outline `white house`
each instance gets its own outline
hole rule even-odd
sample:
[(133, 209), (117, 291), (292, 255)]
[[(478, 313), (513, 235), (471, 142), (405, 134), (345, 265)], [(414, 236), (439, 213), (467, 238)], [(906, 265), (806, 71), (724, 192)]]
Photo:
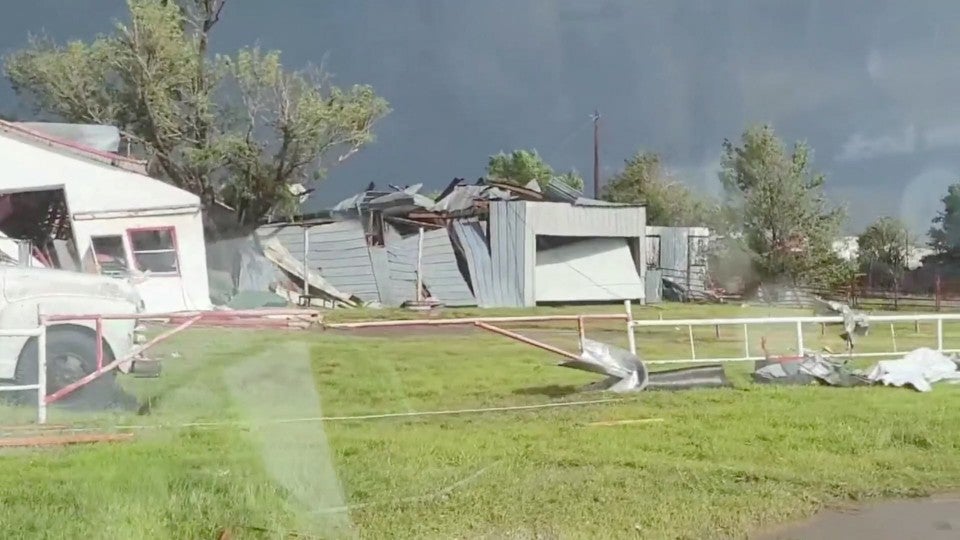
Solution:
[(0, 121), (0, 233), (10, 238), (28, 240), (34, 245), (34, 257), (48, 266), (112, 274), (143, 273), (145, 278), (137, 287), (149, 312), (210, 309), (201, 203), (197, 196), (147, 175), (142, 162), (47, 135), (31, 127)]
[[(859, 251), (858, 236), (845, 236), (834, 241), (832, 246), (835, 253), (842, 259), (852, 261), (857, 259)], [(922, 259), (927, 256), (934, 254), (936, 252), (928, 247), (913, 244), (909, 246), (907, 256), (907, 268), (913, 270), (922, 266)]]

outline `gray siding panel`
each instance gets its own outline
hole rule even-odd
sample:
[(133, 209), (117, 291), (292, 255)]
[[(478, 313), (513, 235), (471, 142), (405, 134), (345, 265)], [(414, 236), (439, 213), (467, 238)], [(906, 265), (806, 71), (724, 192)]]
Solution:
[(525, 204), (512, 204), (508, 201), (491, 201), (489, 205), (489, 239), (491, 255), (492, 279), (499, 290), (498, 307), (521, 307), (525, 306), (524, 288), (527, 254), (525, 253), (527, 245), (524, 221)]
[(385, 247), (370, 247), (369, 251), (375, 282), (379, 291), (380, 301), (383, 306), (391, 307), (401, 305), (394, 298), (391, 276), (387, 251)]
[(499, 298), (493, 279), (491, 258), (481, 224), (475, 219), (454, 220), (452, 225), (454, 234), (467, 262), (469, 277), (479, 307), (494, 307), (500, 305)]
[(512, 205), (524, 205), (526, 209), (526, 222), (533, 230), (534, 234), (573, 237), (644, 237), (645, 209), (639, 206), (628, 207), (578, 206), (563, 203), (541, 202), (517, 202)]
[[(365, 302), (382, 302), (371, 257), (361, 223), (357, 221), (345, 221), (335, 223), (312, 226), (308, 228), (309, 240), (308, 264), (312, 270), (318, 270), (321, 275), (335, 287), (347, 293), (355, 295)], [(303, 228), (295, 225), (261, 228), (257, 233), (260, 238), (276, 237), (287, 250), (298, 260), (303, 260)]]
[[(460, 306), (476, 306), (477, 302), (459, 269), (448, 232), (444, 229), (424, 231), (423, 254), (422, 259), (424, 284), (433, 296), (446, 305), (455, 307)], [(406, 299), (415, 299), (416, 263), (419, 238), (416, 234), (393, 242), (388, 246), (391, 266), (391, 280), (394, 284), (393, 291), (402, 293)]]
[(396, 236), (387, 236), (387, 262), (389, 270), (390, 284), (393, 305), (399, 306), (408, 301), (414, 301), (416, 297), (416, 240), (415, 236), (412, 252), (397, 233)]
[[(662, 276), (675, 282), (686, 288), (688, 281), (687, 277), (688, 261), (691, 257), (689, 246), (691, 237), (709, 237), (709, 229), (701, 227), (676, 227), (652, 226), (647, 228), (647, 236), (659, 238), (659, 261), (650, 261), (650, 265), (661, 270)], [(701, 291), (705, 289), (706, 267), (697, 265), (694, 261), (689, 260), (690, 275), (689, 280), (690, 290)]]
[(451, 306), (477, 306), (476, 300), (459, 269), (455, 253), (451, 243), (448, 231), (443, 229), (424, 232), (423, 255), (423, 264), (424, 280), (431, 293), (446, 305)]

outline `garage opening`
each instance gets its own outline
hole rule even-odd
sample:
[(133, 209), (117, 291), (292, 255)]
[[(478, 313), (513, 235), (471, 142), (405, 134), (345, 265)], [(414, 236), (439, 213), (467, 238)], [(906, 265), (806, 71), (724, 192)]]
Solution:
[(638, 299), (644, 297), (644, 286), (637, 268), (630, 239), (613, 237), (603, 238), (562, 237), (537, 235), (536, 265), (534, 277), (535, 299), (538, 303), (559, 302), (617, 301), (629, 299)]
[(70, 215), (63, 189), (46, 189), (40, 190), (0, 193), (0, 244), (3, 260), (8, 263), (19, 263), (22, 256), (20, 246), (29, 245), (31, 264), (39, 263), (43, 266), (78, 271), (80, 266)]

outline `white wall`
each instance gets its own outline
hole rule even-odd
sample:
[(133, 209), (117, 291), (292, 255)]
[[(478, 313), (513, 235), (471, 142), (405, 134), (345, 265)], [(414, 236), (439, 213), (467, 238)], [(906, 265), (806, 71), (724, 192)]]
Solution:
[(73, 222), (78, 251), (82, 258), (90, 249), (92, 236), (111, 235), (120, 235), (124, 238), (128, 259), (132, 265), (131, 248), (127, 231), (138, 228), (175, 227), (178, 254), (179, 276), (151, 276), (144, 282), (136, 286), (149, 312), (164, 312), (188, 310), (205, 310), (211, 308), (206, 263), (206, 256), (201, 211), (188, 214), (97, 219), (80, 219)]

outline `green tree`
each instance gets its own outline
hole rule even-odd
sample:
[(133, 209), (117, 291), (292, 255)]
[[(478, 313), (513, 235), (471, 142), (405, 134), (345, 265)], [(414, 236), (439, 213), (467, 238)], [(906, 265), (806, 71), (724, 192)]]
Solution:
[(673, 226), (713, 226), (713, 211), (705, 201), (697, 197), (681, 182), (665, 170), (658, 154), (650, 152), (640, 152), (626, 161), (624, 169), (615, 175), (602, 189), (601, 198), (608, 201), (621, 203), (646, 204), (647, 221), (650, 225)]
[(291, 186), (320, 180), (328, 163), (340, 162), (373, 140), (372, 126), (389, 111), (388, 104), (368, 86), (357, 85), (344, 90), (331, 85), (321, 70), (288, 71), (283, 67), (279, 52), (247, 48), (230, 55), (211, 55), (208, 50), (212, 31), (220, 19), (226, 0), (128, 0), (129, 22), (117, 23), (113, 33), (87, 42), (74, 41), (62, 46), (45, 39), (31, 39), (27, 47), (6, 57), (6, 73), (17, 92), (39, 111), (73, 122), (115, 125), (139, 145), (150, 164), (150, 170), (177, 186), (198, 194), (208, 209), (218, 200), (236, 209), (239, 228), (254, 227), (266, 215), (295, 212), (299, 200)]
[(908, 266), (910, 256), (912, 251), (910, 234), (907, 228), (900, 220), (889, 217), (882, 217), (867, 227), (858, 238), (858, 263), (862, 271), (867, 272), (872, 276), (878, 274), (882, 279), (891, 281), (895, 286), (899, 285), (900, 281)]
[(795, 284), (830, 285), (847, 276), (849, 269), (832, 250), (832, 245), (845, 218), (844, 209), (831, 206), (824, 195), (825, 176), (812, 170), (810, 150), (804, 143), (796, 143), (789, 151), (769, 126), (754, 126), (743, 132), (739, 146), (728, 140), (723, 145), (724, 153), (721, 165), (721, 178), (725, 193), (725, 214), (728, 239), (740, 243), (742, 251), (750, 255), (755, 277), (761, 280), (787, 278)]
[(948, 192), (941, 200), (944, 207), (932, 221), (934, 226), (929, 229), (928, 234), (930, 240), (929, 244), (939, 255), (960, 255), (960, 183), (955, 183), (948, 187)]
[(583, 191), (583, 178), (574, 170), (557, 175), (551, 166), (547, 164), (535, 150), (518, 149), (508, 154), (501, 152), (488, 158), (487, 175), (490, 179), (523, 186), (535, 179), (542, 189), (551, 179), (556, 178), (576, 189)]

